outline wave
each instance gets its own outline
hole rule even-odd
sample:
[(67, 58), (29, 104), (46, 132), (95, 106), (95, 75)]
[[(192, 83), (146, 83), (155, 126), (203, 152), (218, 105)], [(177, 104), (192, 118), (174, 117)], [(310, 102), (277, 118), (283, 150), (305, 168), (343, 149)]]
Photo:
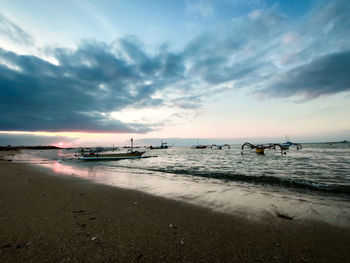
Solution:
[(302, 189), (314, 191), (324, 192), (336, 194), (343, 194), (350, 195), (350, 185), (334, 185), (311, 181), (310, 180), (293, 178), (282, 178), (280, 177), (263, 175), (259, 176), (246, 175), (227, 172), (215, 172), (192, 170), (178, 169), (174, 170), (170, 169), (146, 169), (155, 172), (162, 172), (175, 174), (188, 176), (192, 176), (206, 178), (218, 179), (222, 181), (242, 182), (263, 185), (267, 185), (284, 187), (293, 189)]

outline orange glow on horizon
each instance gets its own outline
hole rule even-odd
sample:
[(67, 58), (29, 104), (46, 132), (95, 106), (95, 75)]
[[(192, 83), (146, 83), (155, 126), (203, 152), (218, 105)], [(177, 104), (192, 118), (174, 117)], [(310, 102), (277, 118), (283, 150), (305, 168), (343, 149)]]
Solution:
[(103, 137), (114, 136), (117, 134), (115, 133), (109, 133), (103, 132), (99, 133), (83, 132), (85, 131), (77, 132), (55, 132), (37, 131), (0, 131), (0, 134), (19, 134), (28, 135), (47, 136), (61, 136), (75, 139), (76, 138), (98, 138)]
[[(128, 145), (131, 137), (137, 138), (141, 136), (141, 134), (129, 133), (99, 133), (77, 132), (58, 132), (30, 131), (0, 131), (0, 134), (25, 135), (41, 136), (52, 137), (64, 137), (66, 138), (59, 139), (55, 142), (50, 144), (51, 145), (62, 148), (68, 148), (80, 146), (110, 146), (114, 144), (119, 145)], [(142, 134), (143, 138), (145, 134)]]

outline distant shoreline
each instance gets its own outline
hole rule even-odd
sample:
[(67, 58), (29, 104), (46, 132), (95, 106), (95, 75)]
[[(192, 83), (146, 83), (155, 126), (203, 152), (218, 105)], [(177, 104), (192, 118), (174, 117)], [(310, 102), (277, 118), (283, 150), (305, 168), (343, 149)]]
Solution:
[(61, 148), (54, 146), (49, 145), (45, 146), (37, 145), (39, 146), (13, 146), (10, 145), (6, 146), (0, 146), (0, 151), (20, 150), (25, 149), (38, 150), (55, 149), (63, 149), (65, 148)]
[[(23, 149), (34, 150), (50, 150), (54, 149), (58, 150), (67, 149), (91, 148), (95, 148), (97, 146), (84, 146), (64, 147), (59, 147), (50, 145), (46, 145), (26, 146), (16, 146), (9, 145), (5, 146), (0, 146), (0, 151), (19, 150)], [(323, 142), (302, 142), (302, 144), (341, 144), (350, 143), (349, 141), (345, 140), (341, 141), (337, 141)], [(138, 145), (133, 148), (138, 148), (147, 147), (149, 147), (145, 145), (141, 145), (141, 146)], [(229, 145), (242, 145), (239, 143), (233, 143)], [(189, 147), (193, 145), (191, 145), (180, 145), (183, 147)], [(130, 148), (129, 146), (128, 146), (119, 146), (117, 147)], [(102, 146), (105, 147), (111, 147), (109, 146)]]

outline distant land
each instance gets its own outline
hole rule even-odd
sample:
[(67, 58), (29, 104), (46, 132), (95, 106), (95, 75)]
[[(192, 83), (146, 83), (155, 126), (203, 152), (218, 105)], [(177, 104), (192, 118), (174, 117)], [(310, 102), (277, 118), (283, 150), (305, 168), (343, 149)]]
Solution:
[(0, 146), (0, 151), (14, 150), (29, 149), (37, 150), (54, 149), (61, 149), (61, 148), (54, 146), (49, 145), (45, 146), (40, 145), (36, 146), (16, 146), (8, 145), (6, 146)]

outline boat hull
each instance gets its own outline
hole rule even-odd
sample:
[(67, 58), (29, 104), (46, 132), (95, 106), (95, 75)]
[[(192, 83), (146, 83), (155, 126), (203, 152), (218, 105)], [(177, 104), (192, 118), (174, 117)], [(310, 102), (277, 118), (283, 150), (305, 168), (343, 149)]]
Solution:
[(163, 146), (155, 147), (151, 146), (149, 149), (155, 150), (158, 149), (168, 149), (169, 147), (168, 146), (162, 147)]
[(264, 148), (257, 148), (255, 149), (257, 154), (264, 154)]
[(87, 155), (83, 156), (78, 158), (78, 159), (83, 160), (110, 160), (129, 159), (134, 159), (141, 158), (144, 153), (145, 152), (133, 152), (133, 153), (115, 154), (105, 154)]
[(205, 149), (208, 147), (205, 145), (198, 145), (193, 148), (197, 149)]

